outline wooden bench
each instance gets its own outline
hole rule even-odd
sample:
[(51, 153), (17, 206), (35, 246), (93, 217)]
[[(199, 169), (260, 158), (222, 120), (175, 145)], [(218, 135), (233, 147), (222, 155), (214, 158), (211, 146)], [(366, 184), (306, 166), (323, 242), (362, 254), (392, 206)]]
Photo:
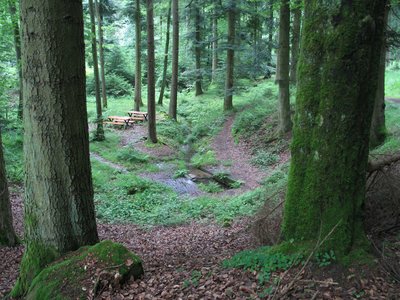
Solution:
[(147, 112), (133, 111), (128, 111), (128, 114), (131, 119), (131, 120), (136, 121), (147, 121), (148, 119), (148, 114)]
[(113, 116), (109, 116), (108, 119), (109, 120), (102, 123), (112, 125), (124, 126), (124, 128), (126, 128), (130, 126), (133, 126), (134, 122), (132, 121), (130, 117)]

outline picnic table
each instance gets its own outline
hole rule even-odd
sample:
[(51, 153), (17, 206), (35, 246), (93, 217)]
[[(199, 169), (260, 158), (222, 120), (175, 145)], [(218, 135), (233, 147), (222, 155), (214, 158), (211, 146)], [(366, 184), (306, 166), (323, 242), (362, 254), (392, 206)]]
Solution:
[(147, 112), (133, 111), (128, 111), (128, 114), (131, 119), (135, 121), (147, 121), (148, 119), (148, 114)]
[(131, 117), (117, 116), (109, 116), (108, 119), (108, 121), (104, 122), (105, 124), (118, 125), (126, 127), (131, 126), (133, 125), (133, 121), (132, 121)]

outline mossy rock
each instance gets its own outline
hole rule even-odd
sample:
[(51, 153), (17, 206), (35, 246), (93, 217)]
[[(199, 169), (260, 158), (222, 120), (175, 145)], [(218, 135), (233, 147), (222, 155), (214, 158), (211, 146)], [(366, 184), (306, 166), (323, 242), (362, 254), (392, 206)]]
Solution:
[(100, 288), (106, 284), (119, 285), (123, 283), (131, 277), (138, 278), (143, 274), (143, 269), (141, 259), (123, 246), (119, 244), (108, 241), (103, 241), (93, 246), (87, 247), (83, 247), (54, 262), (40, 272), (34, 279), (25, 298), (28, 299), (38, 299), (42, 300), (51, 299), (86, 299), (89, 295), (94, 296)]

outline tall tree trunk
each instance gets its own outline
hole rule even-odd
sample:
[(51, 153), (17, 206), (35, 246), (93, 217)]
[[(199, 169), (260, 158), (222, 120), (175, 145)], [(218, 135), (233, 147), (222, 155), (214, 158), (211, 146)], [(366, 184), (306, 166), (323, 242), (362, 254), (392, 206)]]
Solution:
[(135, 111), (139, 111), (142, 104), (142, 96), (141, 92), (142, 86), (141, 63), (141, 21), (140, 4), (140, 0), (136, 0), (135, 23), (135, 85), (134, 108)]
[(330, 3), (317, 0), (305, 1), (305, 13), (301, 52), (299, 60), (297, 97), (295, 125), (293, 131), (292, 156), (283, 222), (283, 238), (288, 241), (316, 240), (325, 237), (334, 229), (332, 233), (319, 251), (334, 250), (337, 258), (348, 253), (352, 247), (360, 245), (359, 241), (365, 241), (362, 219), (362, 207), (365, 196), (366, 175), (369, 147), (369, 133), (377, 84), (380, 57), (384, 24), (385, 0), (365, 0), (341, 1), (333, 10)]
[(280, 11), (279, 38), (279, 44), (277, 73), (276, 80), (279, 85), (279, 130), (280, 134), (284, 134), (290, 131), (292, 126), (290, 107), (289, 77), (289, 49), (290, 21), (290, 5), (288, 0), (281, 0)]
[(14, 44), (15, 50), (18, 69), (19, 83), (19, 93), (18, 112), (18, 116), (21, 120), (22, 119), (23, 115), (23, 93), (22, 78), (21, 55), (21, 50), (20, 31), (19, 27), (18, 16), (16, 8), (16, 0), (9, 0), (9, 8), (12, 21), (13, 32), (14, 40)]
[[(373, 113), (371, 125), (370, 136), (370, 145), (372, 149), (380, 145), (385, 141), (386, 135), (385, 112), (385, 80), (386, 58), (387, 49), (386, 36), (386, 31), (385, 29), (380, 57), (379, 72), (377, 88), (376, 96)], [(385, 24), (387, 25), (390, 8), (390, 4), (388, 4), (386, 9), (385, 18)]]
[(3, 151), (1, 133), (0, 131), (0, 245), (14, 246), (18, 243), (18, 239), (15, 233), (13, 226), (13, 219), (12, 215), (7, 179)]
[(83, 32), (83, 10), (81, 1), (45, 0), (21, 0), (22, 54), (24, 96), (24, 126), (25, 188), (24, 211), (26, 249), (21, 264), (19, 278), (11, 296), (21, 296), (26, 293), (32, 280), (46, 265), (67, 252), (75, 250), (84, 245), (90, 245), (98, 242), (94, 205), (89, 153), (89, 144), (85, 89), (85, 62)]
[(177, 103), (178, 81), (178, 76), (179, 46), (179, 5), (178, 0), (172, 0), (172, 6), (173, 28), (173, 34), (172, 57), (172, 70), (171, 87), (171, 91), (169, 109), (169, 117), (176, 120), (177, 118)]
[(106, 89), (105, 70), (104, 53), (103, 30), (102, 25), (103, 17), (101, 11), (101, 9), (99, 5), (98, 0), (95, 0), (96, 16), (98, 23), (99, 47), (100, 70), (101, 80), (101, 87), (102, 93), (103, 107), (107, 109), (107, 96)]
[(216, 11), (216, 9), (214, 9), (212, 20), (212, 82), (215, 82), (216, 78), (216, 71), (218, 67), (218, 51), (217, 53), (218, 45), (218, 17)]
[(100, 92), (100, 85), (99, 72), (98, 63), (97, 44), (96, 33), (95, 16), (93, 0), (89, 0), (89, 8), (91, 27), (91, 44), (92, 48), (93, 66), (94, 70), (95, 88), (96, 107), (97, 117), (96, 124), (97, 122), (97, 127), (94, 139), (98, 141), (102, 141), (105, 139), (104, 132), (103, 123), (102, 110), (102, 106)]
[(295, 3), (295, 8), (291, 11), (293, 11), (293, 17), (292, 40), (291, 55), (290, 76), (290, 80), (292, 83), (296, 83), (297, 64), (299, 52), (300, 50), (300, 43), (301, 21), (301, 16), (302, 12), (301, 7), (301, 2), (300, 0), (296, 0)]
[(274, 25), (274, 7), (273, 9), (274, 0), (270, 0), (269, 3), (269, 14), (267, 20), (268, 44), (267, 42), (267, 57), (270, 65), (272, 62), (272, 51), (273, 45)]
[(165, 90), (168, 61), (169, 46), (170, 40), (170, 34), (171, 14), (171, 0), (170, 0), (169, 5), (167, 19), (166, 39), (165, 46), (164, 56), (163, 71), (162, 80), (159, 97), (158, 102), (159, 105), (163, 105), (163, 99)]
[(228, 44), (226, 66), (226, 75), (225, 90), (224, 107), (224, 111), (231, 110), (233, 109), (233, 88), (234, 66), (234, 58), (235, 36), (235, 31), (236, 7), (235, 0), (230, 0), (229, 6), (227, 14), (228, 24)]
[(195, 61), (196, 73), (195, 92), (195, 96), (198, 96), (203, 94), (202, 86), (201, 61), (201, 19), (199, 3), (200, 2), (196, 1), (195, 6)]
[(154, 37), (154, 25), (153, 4), (153, 0), (147, 0), (147, 43), (148, 47), (147, 51), (148, 57), (148, 83), (147, 87), (148, 93), (147, 97), (148, 117), (148, 136), (149, 140), (153, 143), (157, 143), (156, 125), (156, 121), (155, 82), (155, 60)]

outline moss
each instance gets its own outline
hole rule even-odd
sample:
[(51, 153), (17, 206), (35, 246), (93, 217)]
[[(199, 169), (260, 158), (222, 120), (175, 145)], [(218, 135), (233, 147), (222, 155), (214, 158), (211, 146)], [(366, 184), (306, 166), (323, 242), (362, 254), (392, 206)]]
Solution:
[[(354, 241), (364, 235), (361, 225), (362, 219), (361, 211), (365, 193), (365, 176), (368, 153), (369, 131), (372, 114), (378, 71), (383, 23), (384, 4), (375, 1), (355, 0), (353, 5), (342, 4), (339, 15), (333, 15), (327, 4), (320, 4), (320, 0), (307, 2), (305, 9), (309, 17), (305, 19), (301, 54), (299, 62), (298, 84), (295, 123), (293, 131), (292, 156), (283, 226), (283, 236), (286, 241), (293, 240), (298, 241), (323, 239), (330, 234), (322, 248), (333, 250), (337, 256), (344, 257), (351, 251)], [(369, 30), (369, 18), (375, 19), (377, 30)]]
[(10, 294), (13, 297), (19, 297), (25, 295), (28, 290), (30, 285), (32, 281), (39, 272), (49, 263), (53, 261), (58, 257), (59, 257), (59, 253), (53, 248), (36, 242), (32, 242), (28, 244), (28, 245), (21, 262), (20, 273), (19, 277), (13, 289)]
[(27, 293), (26, 299), (38, 299), (42, 300), (51, 299), (86, 299), (86, 292), (81, 287), (91, 287), (95, 278), (97, 269), (108, 270), (120, 274), (119, 284), (132, 277), (137, 278), (143, 274), (143, 270), (140, 258), (128, 250), (123, 246), (107, 240), (90, 247), (83, 247), (76, 251), (71, 253), (52, 263), (41, 271), (32, 281)]

